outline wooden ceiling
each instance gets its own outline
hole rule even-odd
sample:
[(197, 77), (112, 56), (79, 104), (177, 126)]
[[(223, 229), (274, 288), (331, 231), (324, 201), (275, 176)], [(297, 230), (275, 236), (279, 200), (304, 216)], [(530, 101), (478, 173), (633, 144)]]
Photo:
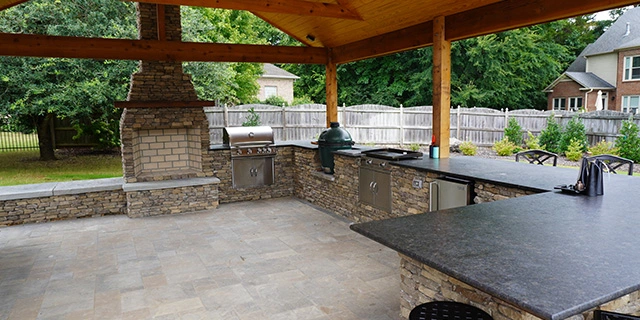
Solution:
[[(0, 34), (0, 55), (81, 57), (94, 58), (199, 61), (240, 61), (296, 63), (344, 63), (432, 45), (433, 20), (437, 17), (445, 17), (446, 39), (453, 41), (507, 30), (638, 3), (631, 0), (396, 0), (143, 0), (147, 2), (170, 5), (198, 6), (250, 11), (276, 27), (304, 43), (307, 47), (290, 48), (261, 46), (172, 43), (165, 41), (149, 41), (77, 38)], [(0, 11), (26, 1), (24, 0), (0, 0)]]

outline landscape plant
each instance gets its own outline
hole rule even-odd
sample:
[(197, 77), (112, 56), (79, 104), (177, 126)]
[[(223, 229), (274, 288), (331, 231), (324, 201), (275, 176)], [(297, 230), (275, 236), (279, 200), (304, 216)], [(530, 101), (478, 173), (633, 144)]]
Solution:
[(565, 154), (566, 158), (569, 160), (573, 161), (577, 161), (581, 159), (583, 155), (583, 147), (581, 141), (580, 141), (576, 139), (572, 139)]
[(288, 102), (282, 97), (278, 96), (271, 96), (267, 98), (266, 98), (264, 102), (263, 103), (268, 105), (279, 106), (288, 106)]
[(477, 151), (477, 146), (470, 141), (465, 141), (461, 143), (459, 147), (462, 154), (468, 156), (472, 156), (476, 155)]
[(520, 148), (510, 141), (508, 137), (505, 137), (505, 138), (495, 143), (494, 144), (492, 148), (499, 156), (509, 156), (519, 151)]
[(528, 150), (536, 150), (543, 149), (543, 146), (541, 146), (539, 141), (539, 137), (535, 136), (529, 131), (527, 131), (527, 137), (525, 140), (525, 144)]
[(562, 129), (555, 119), (555, 115), (552, 113), (547, 119), (547, 123), (545, 129), (543, 129), (539, 137), (539, 144), (543, 146), (545, 150), (554, 153), (562, 153), (559, 147), (559, 143), (562, 137)]
[(519, 124), (515, 118), (511, 117), (508, 121), (508, 125), (505, 127), (504, 132), (504, 136), (508, 138), (512, 143), (518, 146), (521, 146), (523, 141), (522, 134), (523, 134), (522, 129), (522, 128)]
[(632, 114), (628, 120), (623, 120), (619, 135), (616, 140), (615, 146), (619, 151), (619, 156), (632, 160), (637, 163), (640, 162), (640, 141), (639, 130), (638, 126), (634, 121)]
[(587, 149), (588, 153), (592, 156), (600, 155), (605, 154), (618, 155), (619, 153), (618, 149), (614, 147), (614, 143), (613, 142), (609, 142), (605, 140), (603, 140), (592, 146)]
[(562, 134), (562, 137), (560, 141), (559, 148), (560, 152), (566, 152), (569, 150), (569, 146), (573, 143), (574, 140), (579, 144), (581, 152), (586, 151), (588, 145), (585, 127), (581, 120), (578, 116), (574, 116), (567, 124)]
[(416, 143), (412, 143), (409, 147), (411, 151), (418, 152), (420, 148), (420, 144)]
[(246, 118), (246, 119), (242, 124), (242, 126), (248, 127), (249, 126), (260, 126), (261, 122), (259, 114), (255, 111), (253, 107), (248, 110), (248, 114)]

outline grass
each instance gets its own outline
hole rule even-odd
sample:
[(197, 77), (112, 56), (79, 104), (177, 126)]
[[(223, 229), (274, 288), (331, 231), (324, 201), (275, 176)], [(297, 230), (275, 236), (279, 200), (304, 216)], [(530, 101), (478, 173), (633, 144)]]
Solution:
[(122, 177), (122, 164), (120, 155), (116, 154), (99, 154), (81, 155), (59, 154), (56, 155), (59, 160), (55, 161), (39, 161), (39, 151), (16, 151), (14, 152), (0, 152), (0, 186), (41, 183), (104, 178), (118, 177)]

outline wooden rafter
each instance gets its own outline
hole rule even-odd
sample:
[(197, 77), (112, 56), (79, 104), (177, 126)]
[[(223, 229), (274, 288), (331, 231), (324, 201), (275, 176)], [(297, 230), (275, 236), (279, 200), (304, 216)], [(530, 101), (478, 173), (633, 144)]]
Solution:
[(50, 36), (0, 33), (0, 56), (19, 56), (105, 59), (138, 60), (175, 61), (245, 62), (323, 64), (327, 64), (327, 49), (323, 48), (235, 44), (199, 43), (171, 41), (109, 39)]
[[(243, 10), (255, 12), (265, 12), (309, 16), (323, 17), (343, 19), (363, 20), (355, 11), (350, 10), (343, 6), (338, 4), (297, 0), (217, 0), (213, 1), (209, 0), (144, 0), (138, 2), (144, 2), (171, 5), (194, 6), (238, 10)], [(129, 2), (134, 0), (125, 0)]]
[(27, 1), (29, 0), (0, 0), (0, 11), (4, 10), (11, 7), (18, 5)]
[[(513, 0), (507, 0), (445, 17), (447, 28), (447, 40), (454, 41), (518, 28), (605, 10), (627, 5), (636, 4), (637, 0), (606, 1), (600, 0), (568, 0), (564, 1), (550, 0), (533, 0), (529, 1)], [(417, 25), (334, 48), (333, 53), (334, 61), (339, 64), (375, 57), (433, 45), (433, 39), (430, 34), (422, 33), (434, 26), (432, 20)]]

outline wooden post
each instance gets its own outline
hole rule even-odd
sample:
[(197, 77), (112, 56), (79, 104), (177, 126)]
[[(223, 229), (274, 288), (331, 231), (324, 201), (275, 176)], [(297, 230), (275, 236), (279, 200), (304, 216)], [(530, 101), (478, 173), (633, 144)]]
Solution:
[(162, 4), (156, 4), (157, 22), (157, 26), (158, 40), (163, 41), (167, 40), (166, 39), (166, 35), (165, 12), (165, 6)]
[(450, 116), (450, 90), (451, 68), (451, 42), (446, 40), (445, 35), (445, 16), (439, 16), (434, 19), (433, 28), (433, 111), (433, 133), (436, 139), (436, 143), (440, 149), (439, 153), (441, 158), (449, 158)]
[(330, 126), (330, 122), (338, 122), (338, 112), (337, 73), (337, 69), (336, 64), (332, 61), (331, 54), (331, 50), (329, 50), (328, 55), (328, 61), (326, 65), (326, 124), (327, 128)]

